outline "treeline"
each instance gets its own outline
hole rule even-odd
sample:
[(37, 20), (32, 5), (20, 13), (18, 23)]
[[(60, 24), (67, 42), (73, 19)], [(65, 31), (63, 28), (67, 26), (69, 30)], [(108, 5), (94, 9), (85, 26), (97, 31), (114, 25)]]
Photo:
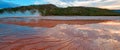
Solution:
[(55, 5), (50, 4), (47, 4), (43, 5), (38, 5), (24, 6), (14, 8), (10, 8), (2, 9), (1, 8), (0, 13), (9, 12), (10, 13), (14, 13), (18, 11), (22, 12), (23, 13), (26, 11), (30, 11), (31, 13), (35, 13), (36, 11), (40, 12), (43, 16), (120, 16), (120, 13), (115, 12), (111, 10), (97, 8), (91, 7), (74, 7), (60, 8), (55, 6)]

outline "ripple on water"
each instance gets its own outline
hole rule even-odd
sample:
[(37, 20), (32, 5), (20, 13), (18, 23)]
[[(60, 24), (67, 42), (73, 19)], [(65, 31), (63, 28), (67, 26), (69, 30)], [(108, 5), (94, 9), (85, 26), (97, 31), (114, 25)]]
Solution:
[(48, 28), (36, 27), (32, 28), (34, 27), (19, 26), (9, 25), (10, 26), (1, 24), (0, 25), (3, 25), (3, 27), (0, 27), (0, 33), (3, 33), (0, 35), (4, 35), (5, 36), (0, 36), (0, 50), (120, 50), (120, 24), (117, 23), (120, 23), (120, 22), (112, 22), (112, 24), (108, 24), (109, 22), (105, 23), (92, 24), (82, 25), (73, 25), (61, 24), (56, 26), (52, 28)]

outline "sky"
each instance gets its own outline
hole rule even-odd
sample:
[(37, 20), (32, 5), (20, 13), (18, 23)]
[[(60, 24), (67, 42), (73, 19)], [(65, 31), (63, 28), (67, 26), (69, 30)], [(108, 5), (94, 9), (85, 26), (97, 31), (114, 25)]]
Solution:
[[(15, 6), (23, 6), (32, 5), (45, 4), (53, 4), (57, 6), (62, 7), (75, 6), (80, 6), (91, 7), (95, 7), (109, 9), (120, 9), (120, 1), (118, 0), (0, 0), (0, 8), (2, 8), (6, 7), (4, 8), (8, 7), (12, 7), (13, 4), (13, 8)], [(7, 6), (7, 4), (8, 4), (8, 5)]]

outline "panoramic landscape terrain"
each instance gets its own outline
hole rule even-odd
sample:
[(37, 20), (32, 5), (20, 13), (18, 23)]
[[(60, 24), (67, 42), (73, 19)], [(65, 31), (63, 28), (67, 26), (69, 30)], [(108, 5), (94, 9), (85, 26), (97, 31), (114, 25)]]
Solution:
[(0, 12), (1, 13), (7, 12), (10, 13), (22, 12), (23, 13), (26, 11), (28, 11), (34, 14), (37, 10), (38, 12), (39, 13), (41, 14), (39, 15), (46, 16), (120, 16), (120, 14), (119, 10), (115, 11), (117, 10), (111, 10), (99, 8), (91, 7), (84, 7), (80, 6), (70, 7), (64, 8), (58, 7), (52, 4), (47, 4), (43, 5), (36, 5), (24, 6), (13, 8), (1, 9)]
[(120, 1), (116, 0), (91, 0), (93, 1), (89, 0), (13, 0), (15, 1), (9, 0), (0, 0), (0, 50), (120, 50)]

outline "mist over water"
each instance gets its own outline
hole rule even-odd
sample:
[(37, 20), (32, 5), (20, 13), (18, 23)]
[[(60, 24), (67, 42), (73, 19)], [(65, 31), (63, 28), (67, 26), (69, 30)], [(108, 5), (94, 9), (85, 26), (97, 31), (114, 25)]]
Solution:
[(1, 25), (3, 26), (1, 27), (0, 28), (0, 32), (2, 36), (0, 36), (0, 50), (46, 50), (44, 49), (51, 50), (60, 50), (58, 49), (67, 50), (76, 50), (74, 49), (79, 50), (120, 50), (120, 22), (118, 21), (108, 21), (110, 22), (106, 22), (94, 24), (78, 25), (71, 25), (63, 24), (59, 24), (56, 26), (51, 28), (37, 27), (29, 27), (25, 26), (9, 25), (9, 26), (6, 24), (0, 24)]
[(0, 18), (7, 17), (31, 17), (40, 16), (40, 14), (37, 10), (35, 13), (31, 13), (31, 11), (27, 11), (23, 12), (18, 11), (16, 12), (11, 12), (13, 13), (7, 12), (5, 12), (0, 14)]

